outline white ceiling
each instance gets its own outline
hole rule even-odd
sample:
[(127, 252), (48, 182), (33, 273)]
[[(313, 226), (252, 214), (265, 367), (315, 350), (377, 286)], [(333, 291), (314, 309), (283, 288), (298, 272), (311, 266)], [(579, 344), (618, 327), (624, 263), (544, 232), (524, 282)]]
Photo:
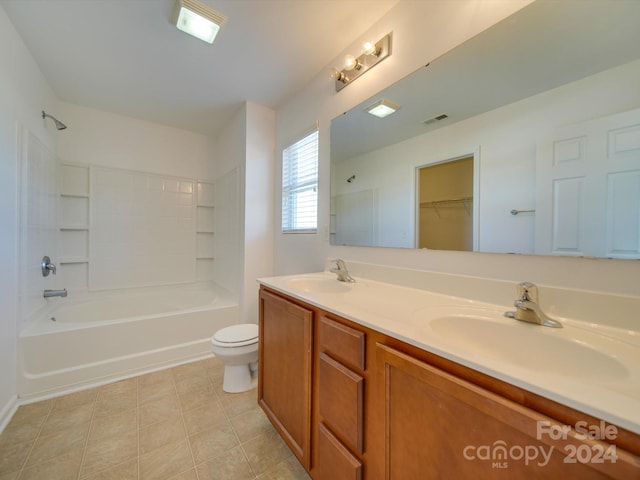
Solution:
[(55, 93), (63, 101), (112, 112), (209, 135), (215, 136), (245, 100), (274, 108), (297, 92), (394, 5), (399, 0), (203, 0), (209, 5), (227, 16), (228, 20), (212, 46), (179, 31), (171, 22), (175, 0), (0, 0), (0, 6), (4, 9), (29, 49)]

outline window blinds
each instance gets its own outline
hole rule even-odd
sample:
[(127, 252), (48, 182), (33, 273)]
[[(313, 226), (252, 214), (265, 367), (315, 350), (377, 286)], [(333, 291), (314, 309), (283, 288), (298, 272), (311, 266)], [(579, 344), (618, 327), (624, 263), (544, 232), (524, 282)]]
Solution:
[(318, 174), (318, 130), (314, 131), (283, 150), (282, 203), (282, 232), (287, 233), (313, 233), (317, 232)]

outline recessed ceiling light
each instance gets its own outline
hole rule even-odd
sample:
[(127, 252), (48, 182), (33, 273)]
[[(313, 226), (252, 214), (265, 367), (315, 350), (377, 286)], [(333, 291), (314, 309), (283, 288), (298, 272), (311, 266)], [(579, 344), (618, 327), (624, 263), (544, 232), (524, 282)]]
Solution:
[(386, 99), (381, 99), (372, 105), (366, 108), (366, 112), (379, 118), (384, 118), (394, 113), (401, 108), (399, 105)]
[(176, 9), (175, 22), (178, 29), (210, 44), (212, 44), (220, 28), (226, 21), (226, 17), (212, 8), (196, 0), (176, 0)]

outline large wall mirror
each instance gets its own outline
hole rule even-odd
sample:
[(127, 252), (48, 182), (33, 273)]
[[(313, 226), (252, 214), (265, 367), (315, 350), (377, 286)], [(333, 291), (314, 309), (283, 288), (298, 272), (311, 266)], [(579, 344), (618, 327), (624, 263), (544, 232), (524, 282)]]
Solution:
[[(559, 1), (538, 0), (333, 120), (331, 126), (331, 209), (330, 238), (333, 245), (380, 246), (490, 252), (628, 258), (640, 259), (640, 27), (640, 2), (635, 0)], [(368, 114), (367, 108), (384, 100), (398, 110), (381, 119)]]

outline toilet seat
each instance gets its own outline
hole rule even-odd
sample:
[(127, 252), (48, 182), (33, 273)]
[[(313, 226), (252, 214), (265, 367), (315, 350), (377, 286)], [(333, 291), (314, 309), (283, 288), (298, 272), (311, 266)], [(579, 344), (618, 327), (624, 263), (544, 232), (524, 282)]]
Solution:
[(232, 348), (233, 347), (239, 347), (253, 344), (258, 342), (258, 324), (247, 324), (249, 323), (230, 326), (217, 331), (211, 340), (213, 344), (222, 347)]

